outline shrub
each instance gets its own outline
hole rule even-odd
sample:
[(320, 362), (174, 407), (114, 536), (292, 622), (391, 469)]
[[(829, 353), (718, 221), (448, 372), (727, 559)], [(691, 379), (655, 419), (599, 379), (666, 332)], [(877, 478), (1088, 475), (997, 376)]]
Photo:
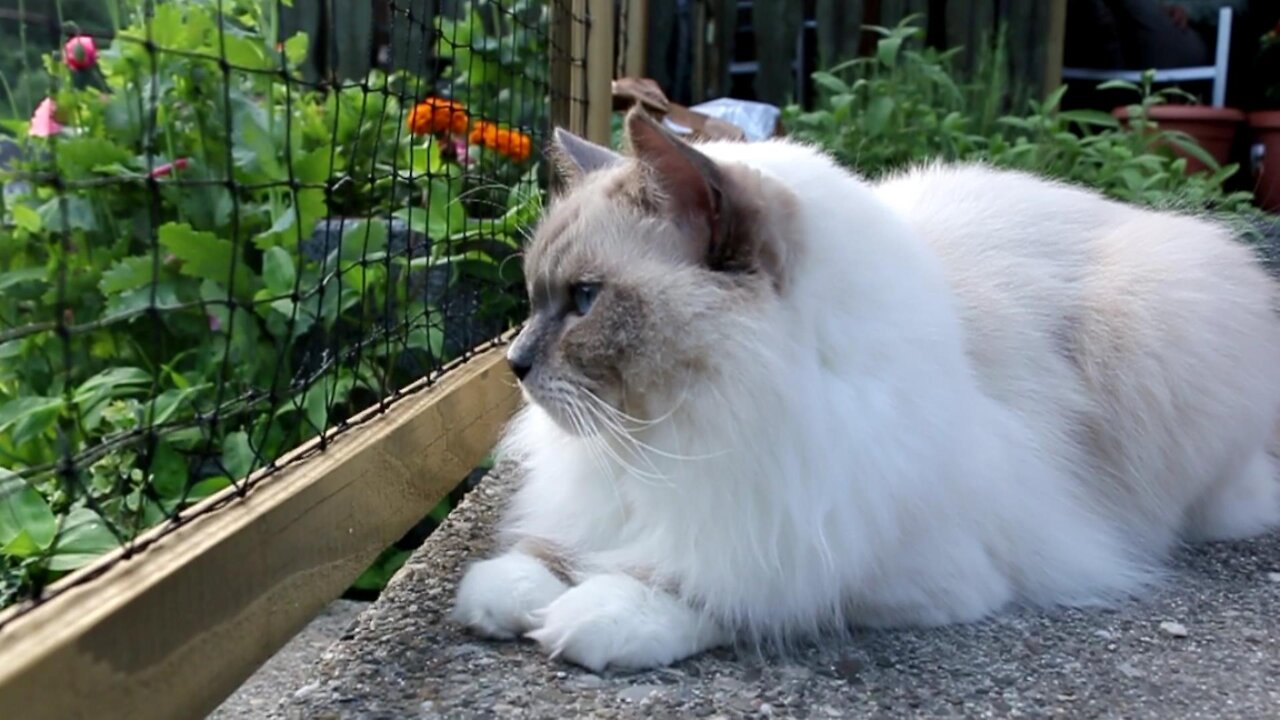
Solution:
[[(820, 144), (857, 172), (872, 177), (928, 160), (973, 161), (1033, 172), (1095, 188), (1116, 199), (1162, 207), (1253, 213), (1250, 194), (1226, 192), (1223, 183), (1239, 169), (1235, 164), (1221, 167), (1186, 134), (1161, 128), (1148, 118), (1151, 106), (1179, 97), (1177, 90), (1152, 91), (1149, 77), (1142, 83), (1109, 82), (1101, 87), (1128, 89), (1135, 95), (1127, 128), (1107, 112), (1060, 109), (1064, 86), (1042, 100), (1026, 99), (1023, 112), (1003, 113), (1009, 94), (1003, 40), (998, 40), (967, 79), (952, 65), (957, 50), (915, 49), (923, 32), (910, 17), (894, 28), (869, 27), (880, 36), (874, 56), (855, 58), (812, 77), (822, 93), (817, 108), (807, 112), (795, 106), (784, 109), (784, 122), (791, 136)], [(1187, 175), (1185, 159), (1173, 153), (1174, 146), (1196, 157), (1213, 170)]]

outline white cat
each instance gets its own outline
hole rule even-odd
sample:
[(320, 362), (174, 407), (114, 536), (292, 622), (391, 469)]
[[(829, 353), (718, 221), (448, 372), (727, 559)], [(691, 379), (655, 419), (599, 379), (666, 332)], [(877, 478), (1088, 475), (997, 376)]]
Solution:
[(626, 120), (631, 158), (559, 131), (556, 144), (572, 186), (553, 203), (525, 257), (532, 314), (508, 355), (529, 402), (510, 428), (503, 447), (526, 471), (503, 525), (506, 552), (471, 566), (460, 584), (454, 618), (487, 637), (532, 637), (548, 652), (592, 669), (657, 667), (727, 642), (786, 643), (859, 626), (926, 625), (978, 620), (1012, 603), (1080, 606), (1115, 600), (1158, 578), (1162, 558), (1181, 540), (1243, 538), (1280, 523), (1280, 473), (1267, 448), (1280, 414), (1280, 294), (1243, 245), (1210, 221), (1124, 206), (1082, 189), (983, 167), (927, 167), (875, 184), (863, 183), (814, 149), (789, 142), (685, 144), (639, 112)]

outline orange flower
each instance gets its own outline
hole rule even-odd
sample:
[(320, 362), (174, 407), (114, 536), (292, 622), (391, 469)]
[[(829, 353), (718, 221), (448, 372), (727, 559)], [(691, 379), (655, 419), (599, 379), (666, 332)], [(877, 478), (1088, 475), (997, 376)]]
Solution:
[(437, 97), (429, 97), (411, 109), (406, 120), (410, 132), (416, 135), (439, 134), (450, 132), (459, 134), (465, 133), (469, 124), (469, 118), (463, 106), (455, 101)]
[(497, 124), (486, 121), (478, 121), (472, 129), (469, 139), (471, 143), (493, 150), (516, 162), (522, 162), (528, 159), (532, 152), (532, 140), (528, 135), (516, 130), (501, 128)]

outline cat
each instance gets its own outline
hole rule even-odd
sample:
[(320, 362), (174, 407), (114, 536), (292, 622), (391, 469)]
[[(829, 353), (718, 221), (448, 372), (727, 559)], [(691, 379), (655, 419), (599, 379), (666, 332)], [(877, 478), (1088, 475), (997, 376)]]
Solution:
[(723, 645), (789, 647), (856, 627), (929, 626), (977, 621), (1014, 605), (1094, 607), (1137, 595), (1163, 578), (1163, 560), (1180, 542), (1248, 538), (1280, 523), (1280, 464), (1269, 450), (1280, 415), (1280, 291), (1246, 247), (1210, 220), (1129, 206), (1067, 184), (980, 165), (925, 165), (870, 184), (815, 148), (791, 141), (689, 143), (637, 110), (625, 118), (626, 156), (557, 129), (552, 146), (569, 188), (551, 201), (524, 256), (531, 313), (507, 355), (527, 402), (504, 434), (501, 449), (524, 473), (501, 523), (502, 553), (466, 568), (451, 617), (484, 637), (531, 638), (548, 654), (594, 670), (657, 668)]

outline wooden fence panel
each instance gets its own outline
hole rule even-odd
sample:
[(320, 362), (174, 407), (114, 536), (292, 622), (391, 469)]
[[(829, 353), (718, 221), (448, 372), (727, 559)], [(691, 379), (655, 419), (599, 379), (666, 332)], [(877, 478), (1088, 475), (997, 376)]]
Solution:
[(865, 5), (863, 0), (817, 0), (816, 11), (817, 36), (819, 59), (818, 63), (820, 67), (827, 68), (858, 53), (861, 42)]
[(753, 25), (756, 30), (757, 56), (760, 60), (755, 82), (756, 95), (759, 100), (777, 105), (785, 105), (795, 97), (795, 79), (792, 62), (796, 57), (796, 38), (803, 19), (803, 4), (792, 0), (755, 0), (753, 8)]
[[(862, 31), (867, 24), (894, 26), (910, 15), (919, 16), (918, 25), (927, 30), (929, 38), (948, 48), (963, 47), (955, 62), (961, 70), (973, 69), (981, 56), (991, 48), (1003, 23), (1006, 29), (1011, 96), (1042, 95), (1056, 85), (1056, 74), (1061, 63), (1061, 27), (1065, 11), (1065, 0), (817, 0), (815, 11), (819, 67), (829, 67), (873, 46)], [(761, 66), (756, 85), (758, 100), (775, 103), (785, 102), (796, 94), (791, 68), (802, 3), (795, 0), (756, 0), (753, 5), (753, 23)], [(652, 0), (656, 16), (661, 5), (674, 4), (674, 0)], [(655, 38), (660, 31), (655, 24), (650, 26)], [(703, 0), (712, 6), (721, 0)], [(708, 78), (706, 88), (716, 85)]]

